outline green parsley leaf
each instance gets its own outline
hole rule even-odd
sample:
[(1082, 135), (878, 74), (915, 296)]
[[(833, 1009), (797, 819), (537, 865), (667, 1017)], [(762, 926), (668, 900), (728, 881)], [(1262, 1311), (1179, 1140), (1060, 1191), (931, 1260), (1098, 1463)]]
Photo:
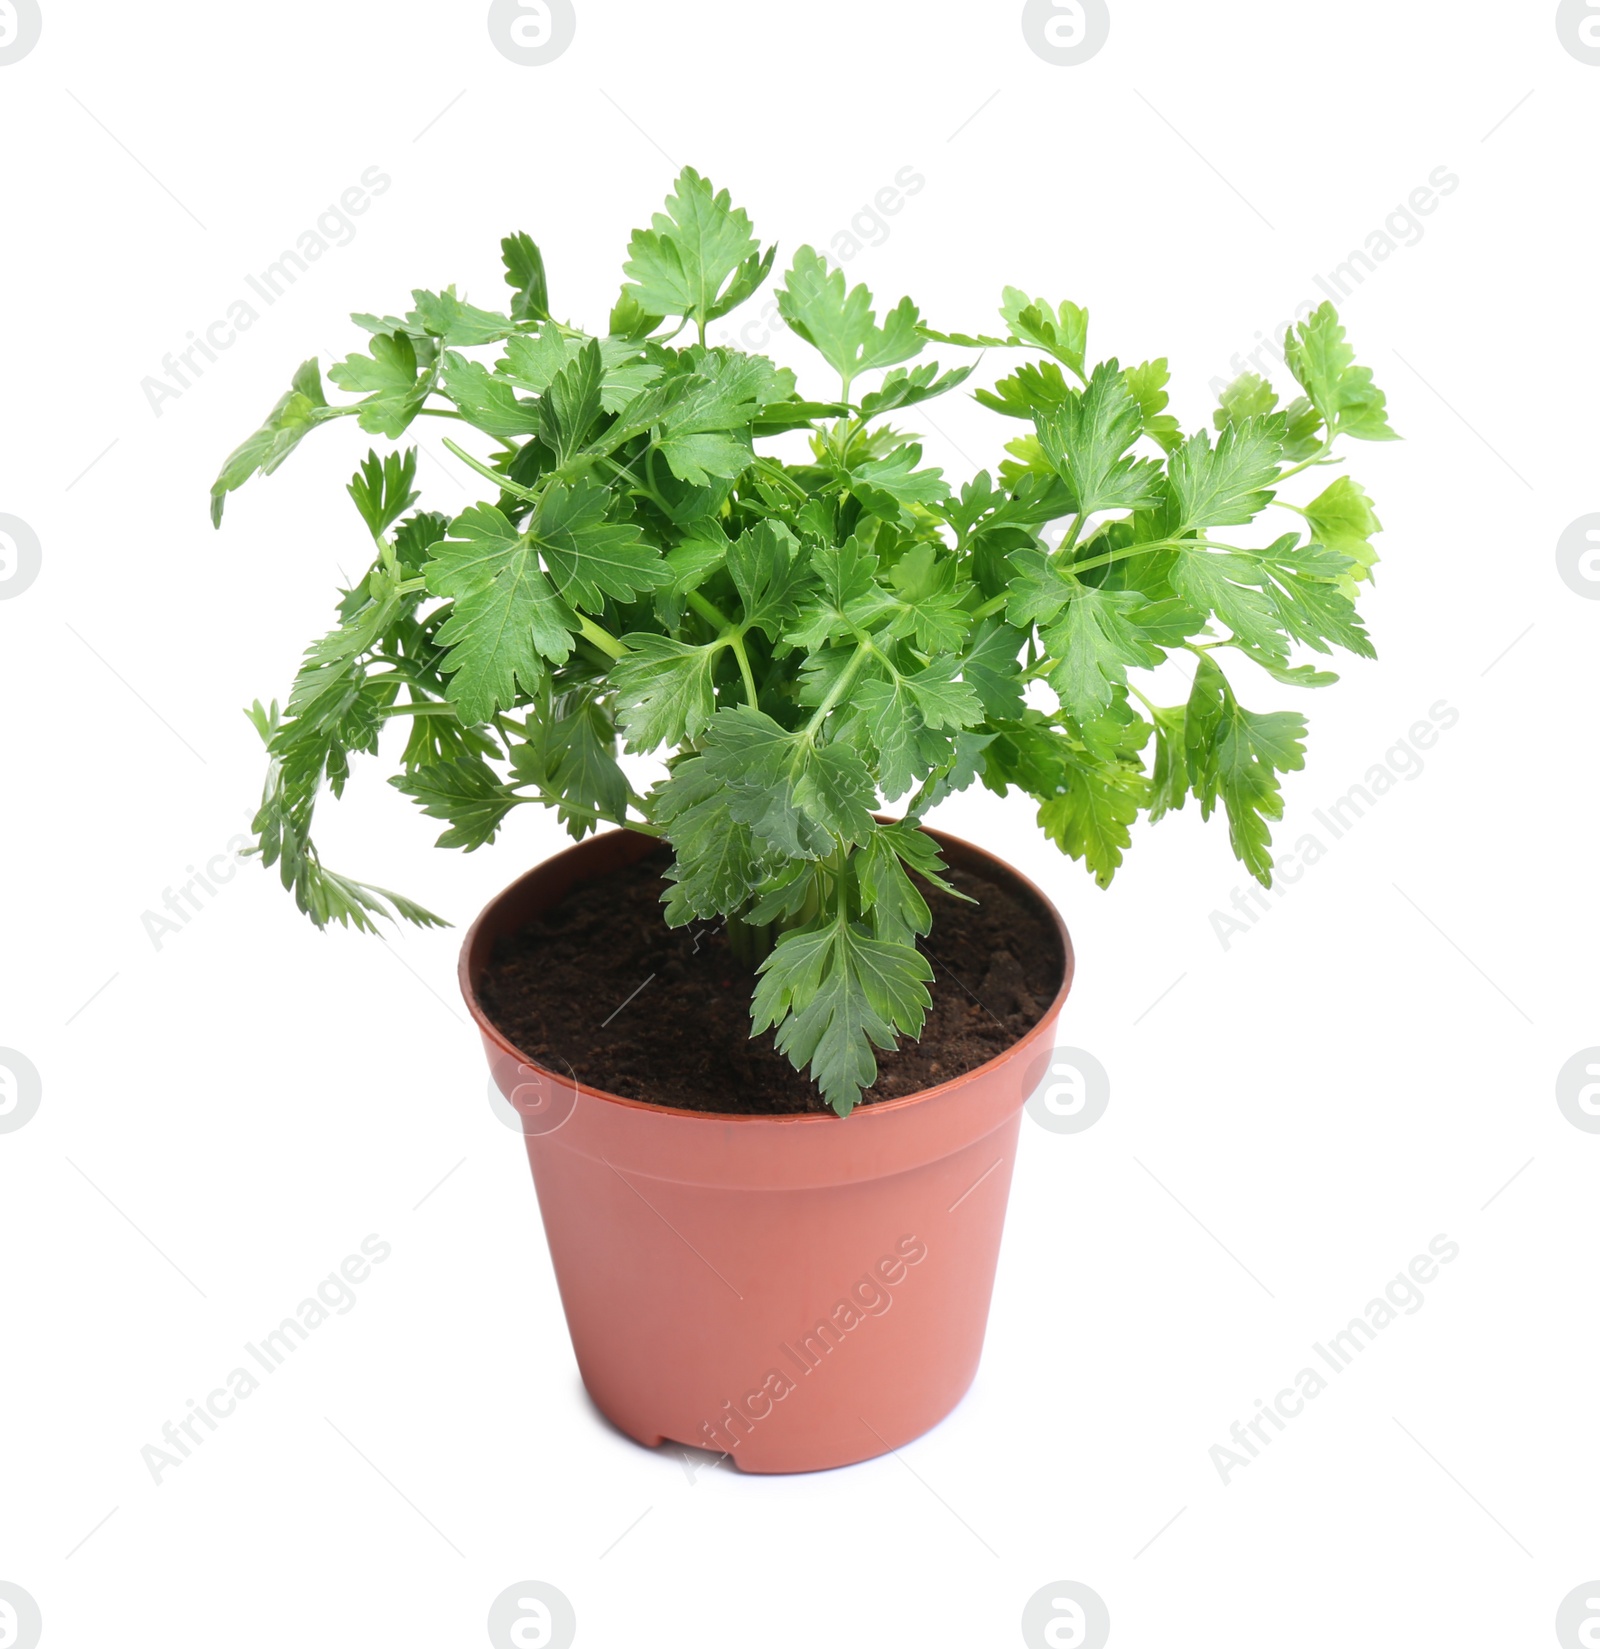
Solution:
[(519, 692), (532, 696), (545, 676), (545, 660), (559, 664), (571, 655), (577, 619), (544, 578), (531, 537), (512, 527), (496, 507), (474, 504), (452, 523), (449, 539), (435, 547), (425, 573), (430, 592), (453, 599), (451, 614), (436, 638), (449, 652), (444, 668), (451, 673), (451, 697), (464, 722), (486, 721), (496, 710), (515, 706)]
[(494, 770), (478, 757), (435, 764), (389, 779), (391, 785), (418, 802), (427, 816), (448, 821), (450, 826), (438, 839), (435, 845), (472, 851), (492, 841), (505, 817), (521, 800), (503, 784)]
[(991, 390), (980, 389), (974, 393), (978, 402), (991, 410), (1022, 419), (1032, 419), (1036, 413), (1056, 412), (1077, 392), (1068, 383), (1059, 365), (1052, 361), (1025, 363), (1008, 376), (999, 380)]
[(1039, 802), (1039, 822), (1061, 850), (1084, 861), (1101, 886), (1109, 885), (1130, 843), (1130, 827), (1149, 797), (1149, 784), (1135, 755), (1149, 735), (1149, 725), (1127, 710), (1104, 749), (1096, 750), (1036, 711), (1028, 711), (1020, 722), (1002, 726), (984, 754), (985, 786), (1004, 796), (1014, 784)]
[(963, 604), (970, 586), (958, 580), (958, 563), (954, 557), (943, 554), (932, 542), (913, 545), (888, 571), (887, 580), (897, 598), (895, 615), (885, 633), (891, 637), (914, 636), (917, 646), (926, 653), (960, 648), (972, 619)]
[(1349, 558), (1317, 546), (1301, 547), (1297, 534), (1288, 534), (1263, 550), (1244, 555), (1186, 547), (1171, 574), (1173, 589), (1197, 607), (1215, 612), (1245, 648), (1265, 655), (1281, 667), (1286, 663), (1291, 639), (1298, 639), (1324, 653), (1332, 643), (1364, 656), (1373, 656), (1372, 645), (1347, 595), (1339, 587), (1352, 565)]
[(954, 656), (947, 655), (936, 659), (923, 669), (901, 678), (927, 725), (932, 728), (959, 729), (977, 725), (984, 720), (984, 709), (979, 695), (970, 684), (956, 679), (962, 662)]
[(511, 747), (512, 770), (519, 785), (538, 787), (537, 800), (558, 809), (558, 817), (576, 839), (595, 827), (595, 815), (620, 824), (625, 819), (630, 792), (628, 782), (615, 758), (616, 735), (610, 719), (590, 691), (556, 699), (550, 717), (530, 721), (527, 740)]
[(673, 580), (667, 591), (670, 596), (681, 597), (699, 588), (715, 570), (724, 565), (729, 543), (719, 535), (709, 535), (702, 538), (686, 538), (666, 554), (666, 564)]
[(613, 667), (618, 720), (626, 735), (628, 751), (643, 752), (697, 738), (710, 723), (716, 709), (713, 680), (720, 644), (694, 646), (648, 632), (629, 634), (625, 639), (630, 651)]
[(868, 770), (857, 752), (839, 743), (823, 744), (805, 730), (788, 731), (763, 712), (744, 705), (718, 711), (704, 737), (701, 748), (710, 772), (726, 784), (728, 809), (774, 848), (790, 857), (820, 857), (840, 842), (865, 842), (874, 826), (871, 809), (876, 793)]
[(931, 930), (932, 917), (927, 903), (905, 870), (906, 861), (916, 863), (917, 839), (927, 842), (938, 859), (937, 845), (912, 825), (879, 826), (865, 846), (851, 857), (850, 863), (863, 917), (870, 923), (875, 938), (911, 947)]
[(262, 426), (229, 455), (211, 489), (211, 517), (214, 527), (220, 527), (227, 493), (236, 490), (255, 474), (272, 474), (312, 428), (340, 414), (327, 405), (316, 358), (304, 362), (294, 375), (290, 389), (274, 406)]
[(598, 345), (602, 361), (601, 410), (616, 414), (636, 401), (641, 392), (661, 377), (662, 365), (641, 355), (638, 344), (626, 340), (606, 339), (591, 340), (564, 334), (547, 325), (536, 335), (520, 334), (508, 340), (505, 353), (495, 365), (495, 374), (524, 389), (538, 393), (546, 391), (560, 373), (578, 359), (592, 341)]
[(813, 552), (810, 569), (818, 582), (784, 637), (801, 648), (812, 649), (824, 646), (830, 639), (873, 626), (895, 603), (875, 580), (879, 558), (853, 537), (841, 546), (827, 545)]
[(1273, 863), (1270, 851), (1270, 825), (1284, 815), (1280, 775), (1304, 767), (1305, 717), (1291, 711), (1259, 715), (1239, 707), (1223, 675), (1209, 659), (1204, 659), (1197, 673), (1186, 713), (1187, 759), (1190, 781), (1201, 805), (1202, 816), (1208, 819), (1220, 798), (1227, 814), (1234, 853), (1263, 885), (1271, 886)]
[(710, 182), (688, 166), (680, 174), (666, 203), (666, 212), (653, 215), (651, 229), (633, 232), (624, 271), (632, 279), (624, 291), (642, 312), (654, 315), (677, 315), (703, 326), (727, 311), (740, 287), (752, 290), (750, 274), (727, 291), (727, 303), (718, 302), (730, 279), (758, 249), (747, 213), (732, 207), (728, 191), (715, 192)]
[(374, 538), (379, 539), (417, 499), (418, 495), (414, 489), (417, 467), (417, 449), (411, 448), (403, 455), (393, 452), (382, 458), (375, 452), (369, 452), (347, 489)]
[(558, 466), (564, 466), (583, 445), (603, 408), (602, 388), (605, 372), (603, 358), (598, 341), (590, 340), (569, 364), (556, 373), (540, 402), (542, 440), (556, 455)]
[[(917, 332), (921, 316), (908, 297), (888, 313), (881, 327), (872, 308), (872, 293), (862, 284), (848, 290), (842, 269), (829, 270), (825, 260), (809, 246), (801, 246), (777, 296), (780, 312), (791, 329), (817, 349), (839, 374), (846, 389), (861, 372), (900, 363), (920, 353), (924, 342)], [(888, 405), (905, 404), (904, 398), (881, 405), (875, 410), (886, 410)]]
[(1186, 751), (1186, 706), (1167, 708), (1151, 707), (1156, 745), (1150, 781), (1149, 818), (1154, 822), (1169, 812), (1181, 811), (1189, 795), (1189, 778)]
[(1024, 633), (1010, 626), (996, 616), (985, 620), (973, 633), (962, 663), (962, 676), (977, 694), (987, 719), (991, 721), (1019, 720), (1023, 710), (1019, 660), (1025, 641)]
[(1153, 613), (1161, 620), (1168, 616), (1165, 609), (1154, 609), (1140, 592), (1079, 585), (1059, 618), (1040, 632), (1051, 657), (1059, 661), (1047, 679), (1060, 697), (1064, 709), (1077, 720), (1091, 720), (1111, 703), (1117, 689), (1126, 685), (1128, 668), (1154, 668), (1167, 656), (1146, 628), (1143, 619)]
[(354, 354), (330, 368), (329, 378), (337, 387), (366, 396), (358, 403), (357, 418), (363, 430), (397, 439), (414, 420), (432, 387), (431, 367), (434, 345), (425, 341), (422, 353), (410, 334), (401, 331), (374, 335), (368, 354)]
[(467, 347), (500, 341), (509, 335), (514, 326), (507, 316), (476, 307), (459, 299), (452, 285), (439, 294), (417, 289), (413, 293), (414, 310), (406, 317), (414, 336), (423, 334), (438, 339), (446, 346)]
[(608, 596), (624, 603), (670, 582), (672, 576), (659, 551), (645, 541), (638, 526), (605, 519), (614, 497), (609, 490), (585, 478), (574, 485), (555, 480), (545, 490), (528, 529), (563, 597), (576, 608), (599, 612)]
[(519, 398), (511, 381), (507, 377), (492, 373), (482, 364), (451, 351), (446, 354), (443, 382), (444, 391), (473, 425), (498, 439), (512, 439), (538, 433), (542, 423), (541, 408), (537, 402)]
[(907, 371), (898, 367), (886, 376), (880, 388), (862, 397), (860, 409), (863, 418), (870, 419), (892, 410), (917, 404), (945, 394), (966, 380), (974, 369), (969, 366), (941, 373), (938, 363), (930, 362)]
[(726, 564), (741, 601), (743, 626), (760, 630), (771, 640), (776, 640), (798, 612), (798, 596), (806, 580), (806, 570), (798, 557), (799, 545), (792, 532), (782, 522), (762, 521), (726, 547)]
[(1170, 376), (1167, 360), (1162, 358), (1126, 369), (1124, 376), (1129, 390), (1140, 409), (1145, 433), (1169, 454), (1182, 444), (1183, 437), (1178, 420), (1166, 411), (1170, 398), (1167, 392)]
[(776, 1026), (776, 1046), (798, 1070), (809, 1068), (823, 1095), (839, 1115), (847, 1115), (878, 1074), (872, 1047), (894, 1048), (896, 1031), (916, 1038), (931, 1000), (925, 986), (934, 976), (925, 958), (911, 946), (866, 937), (848, 922), (838, 921), (785, 934), (762, 964), (751, 1013), (755, 1033)]
[(1144, 509), (1159, 501), (1160, 463), (1124, 456), (1144, 431), (1144, 416), (1115, 360), (1097, 366), (1084, 392), (1071, 394), (1058, 408), (1035, 415), (1039, 446), (1071, 491), (1073, 511), (1084, 514), (1112, 508)]
[(1268, 589), (1266, 571), (1256, 559), (1224, 552), (1199, 551), (1183, 556), (1172, 572), (1173, 588), (1200, 610), (1214, 612), (1240, 642), (1282, 662), (1288, 658), (1289, 640), (1283, 633), (1280, 613)]
[(1087, 349), (1088, 312), (1067, 300), (1054, 310), (1046, 299), (1030, 299), (1021, 289), (1007, 286), (1004, 291), (1001, 313), (1008, 325), (1014, 341), (1044, 349), (1064, 363), (1078, 376), (1084, 376)]
[(1057, 569), (1046, 552), (1034, 546), (1012, 551), (1006, 558), (1013, 572), (1008, 585), (1006, 611), (1009, 622), (1025, 633), (1035, 625), (1053, 619), (1073, 596), (1078, 584)]
[(1220, 432), (1231, 426), (1238, 427), (1252, 420), (1264, 420), (1278, 408), (1279, 400), (1277, 392), (1267, 380), (1254, 373), (1244, 373), (1227, 386), (1220, 395), (1218, 407), (1213, 415), (1215, 428)]
[(1354, 565), (1339, 582), (1344, 594), (1354, 600), (1359, 582), (1370, 578), (1379, 556), (1371, 540), (1382, 528), (1368, 495), (1358, 482), (1347, 475), (1340, 477), (1306, 507), (1306, 515), (1314, 540), (1332, 551), (1348, 557)]
[(504, 237), (501, 244), (507, 284), (513, 289), (512, 318), (520, 322), (540, 322), (549, 320), (547, 279), (543, 258), (539, 248), (525, 232)]
[(674, 927), (742, 910), (761, 879), (762, 867), (754, 836), (748, 824), (733, 817), (725, 804), (725, 787), (701, 756), (692, 756), (678, 763), (668, 780), (653, 792), (653, 811), (673, 848), (675, 858), (667, 873), (671, 886), (664, 897), (666, 921)]
[(1179, 531), (1248, 523), (1270, 503), (1274, 495), (1267, 487), (1278, 479), (1281, 466), (1281, 445), (1270, 420), (1256, 417), (1223, 428), (1213, 448), (1209, 432), (1203, 430), (1190, 437), (1171, 457), (1169, 473)]
[(951, 739), (929, 727), (906, 678), (894, 673), (859, 680), (852, 689), (851, 702), (834, 734), (840, 743), (852, 747), (866, 767), (876, 772), (877, 788), (892, 802), (913, 788), (919, 775), (949, 759)]
[[(731, 480), (742, 474), (755, 459), (747, 428), (768, 400), (777, 396), (784, 387), (782, 378), (765, 358), (717, 350), (707, 351), (696, 363), (696, 368), (660, 415), (655, 444), (675, 476), (693, 485), (704, 486), (714, 477)], [(626, 408), (620, 421), (627, 423), (639, 413)]]
[(1288, 332), (1284, 345), (1288, 364), (1328, 429), (1360, 439), (1380, 441), (1399, 439), (1388, 423), (1385, 395), (1374, 385), (1371, 370), (1357, 366), (1346, 332), (1332, 304), (1325, 302), (1310, 318)]
[(922, 446), (913, 444), (901, 448), (887, 457), (857, 465), (850, 473), (850, 484), (865, 506), (891, 520), (912, 520), (910, 509), (914, 506), (928, 507), (941, 503), (951, 495), (940, 468), (918, 469), (922, 456)]
[(1131, 843), (1131, 827), (1150, 798), (1151, 786), (1141, 768), (1133, 761), (1098, 761), (1087, 752), (1075, 749), (1063, 738), (1062, 782), (1058, 794), (1041, 802), (1037, 821), (1048, 837), (1068, 856), (1084, 861), (1101, 887), (1109, 886)]

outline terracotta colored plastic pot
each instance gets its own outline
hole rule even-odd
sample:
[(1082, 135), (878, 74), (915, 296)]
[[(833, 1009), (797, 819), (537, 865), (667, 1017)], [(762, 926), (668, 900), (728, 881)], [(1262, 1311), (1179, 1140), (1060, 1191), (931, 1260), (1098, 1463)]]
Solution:
[[(658, 1107), (604, 1093), (528, 1062), (488, 1020), (477, 994), (498, 937), (516, 932), (578, 882), (606, 875), (656, 850), (650, 838), (624, 830), (590, 838), (530, 871), (493, 901), (467, 934), (459, 978), (501, 1091), (521, 1113), (541, 1212), (581, 1377), (596, 1404), (622, 1431), (650, 1446), (669, 1440), (726, 1453), (747, 1472), (797, 1472), (845, 1465), (896, 1449), (938, 1423), (962, 1397), (976, 1373), (987, 1319), (1022, 1108), (1043, 1074), (1072, 975), (1071, 941), (1056, 915), (1064, 963), (1062, 983), (1041, 1022), (1003, 1054), (963, 1076), (918, 1094), (859, 1108), (850, 1115), (726, 1116)], [(937, 836), (951, 864), (1019, 881), (1055, 914), (1038, 890), (975, 846)]]

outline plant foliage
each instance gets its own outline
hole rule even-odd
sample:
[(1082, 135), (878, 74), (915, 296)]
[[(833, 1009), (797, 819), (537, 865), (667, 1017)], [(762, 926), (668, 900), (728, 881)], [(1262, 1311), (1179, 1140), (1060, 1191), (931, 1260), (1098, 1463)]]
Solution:
[[(370, 537), (371, 566), (341, 598), (332, 630), (309, 648), (286, 702), (251, 712), (270, 755), (258, 847), (311, 919), (370, 929), (375, 914), (437, 922), (415, 903), (328, 871), (311, 837), (318, 794), (343, 791), (353, 755), (376, 753), (386, 722), (405, 729), (394, 785), (445, 826), (439, 845), (477, 850), (519, 805), (550, 807), (575, 838), (609, 823), (664, 836), (673, 853), (667, 922), (723, 917), (779, 931), (755, 985), (751, 1017), (844, 1114), (876, 1076), (875, 1050), (921, 1032), (931, 971), (918, 945), (931, 919), (911, 874), (940, 881), (938, 849), (918, 825), (941, 799), (973, 782), (1029, 797), (1047, 837), (1108, 885), (1142, 816), (1222, 810), (1235, 854), (1266, 884), (1284, 774), (1302, 767), (1306, 722), (1297, 712), (1246, 710), (1229, 673), (1240, 660), (1287, 686), (1320, 687), (1336, 678), (1298, 655), (1373, 652), (1353, 599), (1373, 568), (1378, 520), (1362, 487), (1344, 474), (1299, 505), (1280, 496), (1293, 479), (1333, 464), (1337, 439), (1392, 440), (1381, 394), (1326, 304), (1284, 340), (1302, 395), (1287, 403), (1251, 374), (1226, 389), (1208, 427), (1186, 435), (1169, 409), (1167, 362), (1093, 361), (1086, 310), (1006, 289), (998, 335), (939, 333), (907, 297), (886, 312), (808, 246), (795, 253), (776, 296), (785, 323), (820, 356), (834, 400), (809, 400), (788, 367), (707, 341), (707, 327), (759, 289), (775, 260), (726, 193), (686, 168), (662, 211), (629, 242), (623, 289), (602, 335), (556, 320), (539, 247), (523, 233), (502, 243), (510, 301), (501, 312), (420, 290), (405, 317), (355, 316), (368, 341), (327, 373), (350, 400), (330, 404), (316, 360), (303, 365), (263, 426), (227, 459), (211, 493), (217, 523), (230, 491), (280, 465), (313, 427), (347, 417), (392, 443), (424, 416), (446, 419), (481, 455), (444, 443), (484, 495), (451, 515), (418, 508), (416, 449), (368, 455), (348, 489)], [(976, 399), (1008, 424), (1003, 461), (956, 486), (889, 417), (957, 388), (974, 369), (921, 359), (931, 347), (998, 350), (1009, 369)], [(1158, 703), (1134, 682), (1174, 660), (1193, 684), (1177, 703)], [(640, 795), (618, 762), (619, 751), (663, 756), (666, 776)], [(1245, 531), (1271, 510), (1289, 530)]]

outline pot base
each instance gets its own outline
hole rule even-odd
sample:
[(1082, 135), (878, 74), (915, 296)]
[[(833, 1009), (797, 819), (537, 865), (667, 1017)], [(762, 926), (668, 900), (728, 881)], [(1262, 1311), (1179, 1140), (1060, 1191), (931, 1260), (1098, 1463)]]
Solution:
[(604, 1421), (632, 1441), (654, 1450), (671, 1445), (719, 1455), (718, 1464), (727, 1459), (741, 1472), (751, 1475), (793, 1475), (838, 1469), (857, 1464), (895, 1452), (934, 1429), (959, 1406), (974, 1382), (970, 1379), (948, 1408), (926, 1424), (903, 1435), (888, 1435), (862, 1418), (862, 1446), (839, 1454), (837, 1458), (820, 1458), (818, 1449), (808, 1448), (793, 1452), (774, 1447), (753, 1453), (740, 1449), (713, 1450), (704, 1439), (683, 1438), (630, 1429), (621, 1419), (606, 1412), (596, 1401), (593, 1406)]
[[(718, 1189), (656, 1180), (603, 1161), (537, 1153), (533, 1172), (580, 1372), (594, 1404), (618, 1429), (650, 1447), (671, 1441), (726, 1455), (744, 1472), (779, 1473), (828, 1469), (885, 1454), (929, 1430), (955, 1407), (972, 1383), (979, 1360), (1020, 1119), (1015, 1113), (998, 1128), (937, 1160), (887, 1178), (827, 1189)], [(603, 1206), (608, 1225), (598, 1241), (593, 1213)]]

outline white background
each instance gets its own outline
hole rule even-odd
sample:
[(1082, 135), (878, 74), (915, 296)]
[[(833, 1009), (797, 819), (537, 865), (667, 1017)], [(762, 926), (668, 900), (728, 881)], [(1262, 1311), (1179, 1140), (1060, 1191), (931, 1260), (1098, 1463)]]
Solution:
[[(575, 44), (553, 65), (520, 68), (493, 49), (482, 3), (155, 8), (45, 0), (41, 42), (0, 74), (4, 204), (0, 507), (38, 533), (43, 569), (0, 613), (1, 1038), (42, 1073), (39, 1113), (0, 1141), (0, 1576), (39, 1600), (47, 1645), (479, 1644), (490, 1601), (516, 1581), (544, 1580), (573, 1600), (580, 1644), (1010, 1644), (1037, 1589), (1072, 1579), (1107, 1601), (1115, 1645), (1547, 1644), (1561, 1598), (1596, 1575), (1595, 1287), (1600, 1143), (1557, 1108), (1557, 1071), (1600, 1037), (1596, 1008), (1595, 709), (1600, 609), (1557, 576), (1557, 537), (1599, 505), (1593, 187), (1600, 72), (1563, 49), (1551, 4), (1113, 0), (1110, 43), (1083, 67), (1052, 67), (1028, 49), (1016, 6), (818, 0), (807, 8), (580, 0)], [(937, 325), (988, 330), (1004, 283), (1087, 304), (1099, 354), (1171, 357), (1185, 427), (1207, 419), (1209, 388), (1442, 166), (1460, 186), (1342, 307), (1406, 442), (1354, 451), (1385, 525), (1379, 582), (1363, 603), (1382, 657), (1318, 696), (1251, 681), (1246, 702), (1312, 715), (1308, 770), (1288, 780), (1287, 846), (1442, 700), (1460, 721), (1329, 853), (1224, 948), (1212, 918), (1246, 882), (1220, 827), (1188, 812), (1142, 831), (1109, 893), (1037, 836), (1030, 806), (970, 793), (936, 820), (1007, 855), (1059, 901), (1081, 958), (1063, 1034), (1111, 1072), (1111, 1108), (1089, 1133), (1024, 1132), (984, 1364), (965, 1403), (902, 1456), (807, 1478), (755, 1479), (633, 1446), (587, 1405), (567, 1341), (519, 1138), (495, 1118), (452, 973), (459, 934), (319, 937), (254, 865), (158, 951), (142, 915), (240, 832), (260, 786), (261, 749), (239, 706), (283, 692), (365, 535), (341, 488), (368, 441), (343, 424), (234, 497), (220, 536), (205, 518), (209, 481), (305, 358), (355, 347), (347, 316), (447, 282), (498, 306), (500, 236), (525, 227), (544, 245), (557, 311), (603, 324), (630, 230), (660, 204), (679, 162), (707, 171), (784, 247), (827, 242), (907, 165), (927, 184), (848, 267), (889, 302), (910, 290)], [(413, 894), (458, 922), (563, 838), (526, 808), (492, 852), (453, 856), (370, 762), (318, 832), (333, 865)], [(394, 1249), (340, 1315), (158, 1487), (139, 1456), (371, 1232)], [(1208, 1454), (1441, 1232), (1461, 1254), (1346, 1373), (1226, 1486)], [(373, 165), (393, 188), (197, 382), (154, 414), (141, 385)], [(951, 475), (996, 462), (1011, 430), (959, 396), (910, 419)], [(468, 502), (431, 437), (424, 497), (446, 511)]]

